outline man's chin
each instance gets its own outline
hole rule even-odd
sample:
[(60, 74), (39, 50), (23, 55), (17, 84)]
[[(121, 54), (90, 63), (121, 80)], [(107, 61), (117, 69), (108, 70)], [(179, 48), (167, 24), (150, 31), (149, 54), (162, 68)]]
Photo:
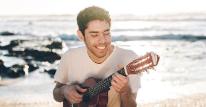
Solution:
[(102, 58), (106, 56), (106, 53), (96, 53), (96, 55), (95, 56), (99, 58)]
[(96, 55), (96, 57), (101, 58), (105, 57), (107, 55)]

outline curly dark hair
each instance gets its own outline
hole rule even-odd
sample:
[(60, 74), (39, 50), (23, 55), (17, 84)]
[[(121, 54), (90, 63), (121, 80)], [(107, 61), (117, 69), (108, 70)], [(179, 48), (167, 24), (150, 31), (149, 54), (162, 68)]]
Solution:
[(89, 22), (95, 20), (104, 20), (108, 22), (110, 26), (111, 24), (111, 19), (109, 13), (109, 12), (102, 8), (95, 6), (90, 6), (92, 7), (88, 7), (79, 12), (78, 16), (77, 17), (77, 23), (80, 31), (84, 34), (85, 29), (86, 29)]

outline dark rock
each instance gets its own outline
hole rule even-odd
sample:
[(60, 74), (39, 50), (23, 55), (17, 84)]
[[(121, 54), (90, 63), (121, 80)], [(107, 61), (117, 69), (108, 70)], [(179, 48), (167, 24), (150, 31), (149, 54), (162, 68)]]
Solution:
[(27, 64), (29, 68), (28, 69), (29, 72), (31, 72), (37, 69), (39, 69), (39, 66), (36, 64), (29, 63)]
[(62, 49), (63, 48), (62, 43), (63, 42), (58, 41), (54, 41), (50, 44), (45, 46), (48, 48), (51, 49)]
[(32, 56), (34, 60), (41, 61), (47, 61), (51, 63), (55, 62), (55, 61), (60, 59), (61, 58), (60, 55), (57, 54), (57, 53), (45, 51), (40, 51), (32, 49), (25, 49), (25, 51), (24, 51), (26, 56)]
[(34, 71), (39, 68), (36, 64), (28, 63), (29, 64), (18, 65), (20, 64), (15, 64), (10, 67), (6, 67), (4, 64), (3, 60), (0, 59), (0, 76), (3, 78), (16, 78), (21, 77), (27, 75), (29, 74), (27, 73)]
[(8, 71), (8, 69), (9, 68), (5, 67), (3, 60), (0, 59), (0, 76), (2, 77), (6, 75), (6, 71)]
[(5, 50), (10, 50), (15, 47), (24, 42), (24, 40), (14, 40), (10, 41), (10, 43), (8, 45), (4, 46), (0, 46), (0, 49)]
[(3, 59), (2, 61), (0, 58), (0, 66), (3, 65), (4, 65)]
[(11, 36), (16, 34), (8, 31), (2, 31), (4, 32), (0, 32), (0, 35), (5, 36)]
[(25, 52), (24, 51), (20, 51), (16, 50), (18, 51), (14, 50), (10, 49), (9, 51), (8, 49), (8, 54), (4, 56), (12, 56), (17, 57), (21, 57), (25, 56)]
[(11, 65), (13, 66), (9, 67), (9, 70), (7, 72), (8, 76), (12, 78), (16, 78), (19, 77), (24, 76), (26, 72), (25, 69), (25, 65), (14, 64), (16, 65)]
[(54, 52), (45, 51), (41, 51), (27, 48), (23, 51), (17, 51), (11, 50), (7, 51), (10, 53), (5, 56), (9, 56), (22, 57), (32, 57), (33, 60), (40, 61), (48, 61), (50, 63), (56, 62), (55, 61), (60, 59), (61, 58), (60, 55)]
[(0, 75), (2, 78), (6, 77), (11, 78), (15, 78), (19, 77), (24, 76), (26, 71), (25, 70), (25, 65), (22, 65), (16, 64), (10, 67), (6, 67), (4, 64), (3, 60), (0, 60)]
[(25, 56), (24, 58), (25, 62), (30, 63), (32, 62), (33, 58), (30, 56)]
[(56, 69), (53, 69), (47, 70), (46, 69), (43, 71), (49, 74), (51, 78), (54, 78), (55, 72), (56, 74)]
[(28, 56), (24, 58), (25, 62), (27, 62), (27, 64), (29, 68), (29, 72), (31, 72), (37, 69), (39, 69), (39, 66), (31, 61), (33, 60), (32, 57)]

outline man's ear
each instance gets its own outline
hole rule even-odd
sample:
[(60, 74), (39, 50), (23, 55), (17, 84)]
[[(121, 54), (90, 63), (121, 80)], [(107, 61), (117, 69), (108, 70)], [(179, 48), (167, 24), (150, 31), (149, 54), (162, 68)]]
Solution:
[(77, 30), (77, 34), (80, 41), (84, 41), (84, 37), (83, 33), (79, 30)]

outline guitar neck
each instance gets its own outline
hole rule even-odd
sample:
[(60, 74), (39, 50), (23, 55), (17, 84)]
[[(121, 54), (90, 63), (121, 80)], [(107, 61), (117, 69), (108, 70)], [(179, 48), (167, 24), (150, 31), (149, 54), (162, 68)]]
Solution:
[[(108, 90), (109, 90), (109, 89), (111, 85), (112, 75), (115, 75), (113, 74), (111, 75), (105, 79), (101, 81), (98, 82), (94, 87), (88, 88), (88, 90), (83, 96), (83, 101), (88, 102), (93, 96), (97, 95), (103, 91)], [(125, 76), (126, 76), (126, 74), (124, 68), (121, 69), (117, 71), (117, 72), (122, 75)]]

